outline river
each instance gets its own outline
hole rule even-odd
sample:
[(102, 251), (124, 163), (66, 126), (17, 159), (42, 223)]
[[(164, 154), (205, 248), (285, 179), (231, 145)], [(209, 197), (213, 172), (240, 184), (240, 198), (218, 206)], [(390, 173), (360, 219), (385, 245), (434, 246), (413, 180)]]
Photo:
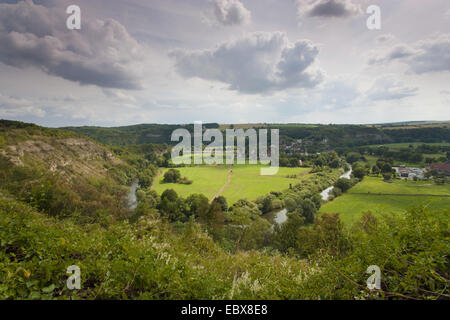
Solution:
[[(323, 201), (327, 201), (328, 200), (331, 193), (334, 187), (332, 186), (331, 186), (327, 188), (320, 193), (321, 196)], [(341, 178), (350, 179), (351, 177), (352, 169), (350, 166), (350, 170), (349, 170), (343, 174), (338, 178)]]
[(134, 181), (130, 187), (130, 191), (127, 198), (128, 206), (131, 210), (137, 209), (136, 208), (138, 203), (136, 195), (136, 192), (138, 188), (139, 184), (137, 180), (135, 181)]
[[(269, 219), (280, 225), (287, 221), (287, 209), (282, 209), (280, 211), (268, 214)], [(320, 193), (322, 200), (327, 201), (334, 187), (330, 186), (324, 190)], [(350, 166), (350, 169), (339, 177), (340, 178), (350, 179), (351, 177), (352, 169)]]

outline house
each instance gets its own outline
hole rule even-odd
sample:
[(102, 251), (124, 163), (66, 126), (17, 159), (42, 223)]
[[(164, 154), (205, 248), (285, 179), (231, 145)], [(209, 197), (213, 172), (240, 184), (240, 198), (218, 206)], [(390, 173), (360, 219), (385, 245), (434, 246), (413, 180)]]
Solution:
[(450, 176), (450, 162), (447, 162), (443, 164), (431, 164), (430, 166), (430, 170), (435, 170), (439, 173), (446, 174), (444, 175)]
[(413, 179), (416, 177), (419, 179), (424, 179), (424, 170), (420, 168), (416, 168), (400, 166), (401, 167), (394, 167), (394, 168), (400, 177), (400, 178)]
[(396, 168), (397, 173), (398, 173), (401, 178), (408, 178), (409, 176), (409, 171), (408, 169), (403, 167), (398, 167), (400, 168)]

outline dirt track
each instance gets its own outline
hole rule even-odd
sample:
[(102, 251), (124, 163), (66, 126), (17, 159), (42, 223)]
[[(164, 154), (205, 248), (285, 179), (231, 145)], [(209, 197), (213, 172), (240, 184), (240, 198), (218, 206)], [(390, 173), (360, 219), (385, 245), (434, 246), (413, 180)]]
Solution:
[(227, 189), (231, 182), (232, 172), (232, 167), (231, 167), (228, 172), (227, 181), (221, 188), (211, 199), (209, 202), (210, 203), (212, 203), (213, 200), (218, 197)]

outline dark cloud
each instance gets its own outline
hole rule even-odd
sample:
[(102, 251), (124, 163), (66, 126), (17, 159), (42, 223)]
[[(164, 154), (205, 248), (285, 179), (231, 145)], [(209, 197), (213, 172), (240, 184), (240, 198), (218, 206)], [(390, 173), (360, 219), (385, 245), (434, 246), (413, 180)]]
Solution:
[(350, 0), (299, 0), (298, 3), (299, 10), (299, 14), (302, 16), (306, 15), (311, 17), (330, 18), (345, 18), (358, 15), (362, 13), (361, 7), (355, 4)]
[(251, 19), (251, 14), (249, 10), (238, 0), (215, 0), (213, 3), (213, 8), (215, 17), (218, 23), (227, 26), (237, 25), (241, 25), (249, 23)]
[(291, 44), (284, 33), (279, 32), (269, 33), (260, 32), (250, 34), (237, 40), (224, 43), (213, 50), (194, 51), (176, 50), (171, 52), (170, 56), (175, 59), (175, 66), (179, 74), (187, 78), (194, 77), (210, 80), (220, 81), (229, 84), (229, 89), (251, 94), (272, 92), (289, 88), (308, 88), (316, 86), (322, 79), (322, 72), (314, 69), (313, 64), (316, 60), (319, 50), (314, 44), (307, 40), (298, 41)]
[(408, 65), (411, 71), (418, 74), (433, 72), (450, 71), (450, 34), (442, 34), (440, 36), (416, 42), (416, 43), (412, 45), (400, 44), (377, 54), (369, 59), (369, 64), (374, 65), (386, 64), (394, 61), (398, 61)]
[(36, 67), (47, 73), (84, 84), (89, 84), (108, 88), (137, 89), (141, 88), (140, 80), (135, 69), (134, 63), (140, 59), (139, 50), (139, 44), (132, 38), (121, 24), (111, 19), (104, 21), (86, 19), (82, 11), (82, 21), (81, 30), (67, 30), (66, 25), (66, 19), (65, 8), (47, 8), (29, 1), (23, 1), (16, 4), (0, 4), (0, 62), (19, 68)]

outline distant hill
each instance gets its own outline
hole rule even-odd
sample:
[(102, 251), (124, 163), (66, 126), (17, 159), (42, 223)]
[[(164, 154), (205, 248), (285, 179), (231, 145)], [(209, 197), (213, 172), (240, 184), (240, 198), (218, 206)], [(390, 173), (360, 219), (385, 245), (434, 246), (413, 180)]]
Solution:
[[(253, 124), (219, 125), (214, 123), (204, 124), (204, 128), (218, 128), (224, 132), (227, 128), (243, 129), (254, 128), (279, 129), (282, 141), (287, 141), (291, 139), (301, 139), (313, 146), (311, 151), (321, 151), (329, 149), (344, 148), (364, 145), (409, 142), (437, 142), (450, 141), (450, 123), (417, 123), (413, 125), (412, 121), (408, 126), (406, 122), (399, 124), (367, 125), (346, 125), (294, 124)], [(109, 145), (115, 145), (119, 146), (158, 143), (175, 144), (170, 139), (172, 132), (178, 128), (185, 128), (192, 132), (194, 124), (180, 125), (156, 124), (142, 124), (138, 125), (106, 128), (102, 127), (68, 127), (63, 129), (86, 135), (97, 141)]]
[[(95, 140), (105, 144), (122, 146), (126, 145), (130, 145), (154, 143), (170, 143), (170, 139), (172, 132), (178, 128), (185, 128), (193, 132), (193, 124), (181, 125), (159, 124), (140, 124), (138, 125), (116, 127), (95, 127), (91, 126), (75, 127), (68, 127), (60, 128), (67, 130), (83, 134), (88, 136)], [(202, 125), (206, 128), (219, 128), (218, 124), (211, 123)]]

